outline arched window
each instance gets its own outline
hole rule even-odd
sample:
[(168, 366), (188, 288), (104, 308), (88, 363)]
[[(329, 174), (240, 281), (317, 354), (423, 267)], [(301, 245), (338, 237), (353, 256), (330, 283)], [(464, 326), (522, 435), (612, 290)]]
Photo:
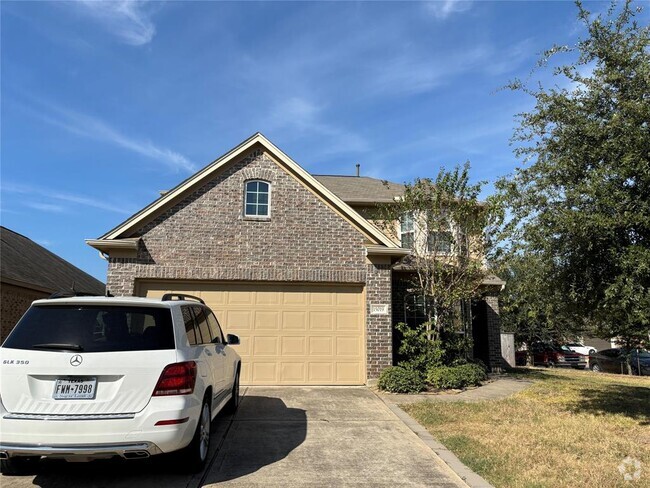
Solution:
[(270, 217), (270, 183), (265, 181), (257, 180), (250, 180), (245, 183), (245, 202), (244, 217)]

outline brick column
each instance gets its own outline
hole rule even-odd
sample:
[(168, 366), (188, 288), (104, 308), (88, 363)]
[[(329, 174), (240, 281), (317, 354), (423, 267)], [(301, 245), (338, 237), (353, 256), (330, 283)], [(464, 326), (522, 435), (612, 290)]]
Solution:
[(498, 299), (498, 295), (494, 294), (488, 294), (483, 297), (486, 303), (488, 341), (489, 351), (489, 367), (492, 372), (501, 372), (503, 361), (501, 352), (500, 319)]
[[(366, 354), (367, 376), (368, 383), (371, 383), (378, 378), (382, 370), (392, 365), (392, 331), (391, 298), (391, 287), (392, 273), (390, 264), (377, 264), (373, 263), (368, 265), (366, 285)], [(371, 315), (371, 305), (387, 305), (388, 309), (386, 315)]]

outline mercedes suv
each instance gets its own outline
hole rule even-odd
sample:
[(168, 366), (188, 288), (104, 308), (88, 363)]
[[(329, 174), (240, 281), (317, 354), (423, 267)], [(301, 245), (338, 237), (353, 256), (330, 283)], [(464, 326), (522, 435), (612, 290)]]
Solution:
[(182, 466), (192, 471), (201, 470), (208, 456), (211, 420), (222, 410), (234, 412), (239, 400), (240, 357), (232, 347), (240, 342), (236, 335), (224, 336), (217, 318), (201, 299), (181, 294), (167, 294), (161, 299), (98, 297), (75, 297), (53, 298), (35, 301), (0, 347), (0, 457), (2, 473), (15, 474), (24, 470), (44, 456), (78, 460), (88, 460), (118, 456), (128, 459), (144, 458), (158, 454), (174, 452), (183, 459)]

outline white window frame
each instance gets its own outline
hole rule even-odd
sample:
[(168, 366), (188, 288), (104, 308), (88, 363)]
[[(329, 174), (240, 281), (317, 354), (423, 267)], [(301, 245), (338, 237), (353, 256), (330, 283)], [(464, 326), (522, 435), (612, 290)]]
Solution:
[[(400, 246), (404, 249), (404, 235), (411, 234), (411, 239), (412, 245), (407, 249), (414, 249), (416, 245), (415, 234), (415, 217), (413, 213), (405, 213), (400, 220)], [(408, 220), (406, 219), (410, 219), (410, 229), (405, 229), (405, 225)]]
[[(244, 182), (243, 210), (244, 218), (249, 219), (268, 220), (271, 216), (271, 201), (272, 185), (269, 181), (261, 179), (249, 179)], [(248, 183), (263, 183), (268, 186), (268, 190), (267, 213), (266, 215), (250, 214), (247, 213), (247, 196), (249, 192), (248, 189)], [(255, 205), (256, 211), (260, 203), (249, 204), (251, 205)], [(258, 191), (255, 193), (258, 195), (260, 194), (258, 185)]]
[[(455, 244), (455, 240), (454, 233), (450, 230), (435, 230), (427, 232), (427, 240), (426, 244), (427, 252), (430, 254), (450, 255), (454, 253)], [(442, 234), (447, 234), (449, 237), (449, 250), (432, 249), (430, 237), (433, 233)], [(436, 239), (436, 244), (439, 245), (439, 241), (440, 240)]]

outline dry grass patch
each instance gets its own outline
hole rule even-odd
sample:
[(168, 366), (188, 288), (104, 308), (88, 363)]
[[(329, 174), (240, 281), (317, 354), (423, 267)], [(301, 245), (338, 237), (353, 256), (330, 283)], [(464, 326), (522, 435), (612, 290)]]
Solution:
[[(588, 371), (524, 370), (514, 375), (534, 379), (534, 385), (506, 400), (475, 403), (449, 403), (423, 402), (401, 407), (422, 424), (441, 442), (454, 452), (462, 461), (497, 487), (558, 487), (579, 486), (602, 487), (650, 487), (650, 378), (629, 377), (618, 375), (595, 374)], [(628, 455), (642, 462), (640, 480), (627, 483), (617, 468)]]

